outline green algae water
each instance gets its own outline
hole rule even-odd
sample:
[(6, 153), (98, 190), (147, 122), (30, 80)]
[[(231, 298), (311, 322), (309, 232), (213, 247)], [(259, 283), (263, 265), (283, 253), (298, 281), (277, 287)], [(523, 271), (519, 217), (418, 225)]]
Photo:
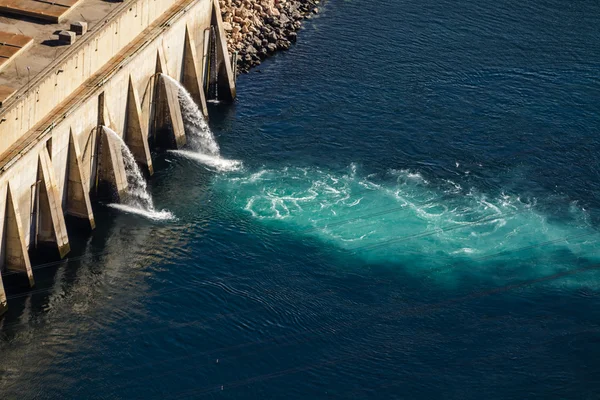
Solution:
[(600, 391), (600, 170), (598, 160), (600, 152), (600, 6), (597, 1), (561, 2), (390, 1), (365, 2), (330, 0), (300, 33), (297, 46), (264, 62), (257, 70), (239, 77), (235, 105), (211, 104), (209, 124), (217, 147), (190, 106), (185, 109), (187, 128), (197, 130), (192, 145), (179, 151), (153, 154), (155, 174), (147, 183), (155, 207), (173, 217), (161, 220), (99, 204), (94, 209), (98, 228), (90, 235), (71, 231), (73, 253), (59, 264), (34, 259), (37, 288), (32, 292), (15, 283), (9, 286), (9, 311), (0, 322), (0, 398), (51, 399), (564, 399), (597, 398)]

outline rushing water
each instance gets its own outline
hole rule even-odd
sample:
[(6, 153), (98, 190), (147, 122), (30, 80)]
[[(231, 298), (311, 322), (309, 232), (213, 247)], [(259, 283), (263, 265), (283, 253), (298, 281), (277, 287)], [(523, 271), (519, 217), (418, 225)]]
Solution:
[(191, 95), (181, 83), (167, 75), (161, 73), (161, 77), (178, 88), (178, 96), (182, 112), (189, 149), (172, 150), (171, 152), (194, 160), (211, 168), (217, 171), (231, 171), (239, 169), (243, 163), (237, 160), (230, 160), (222, 158), (220, 154), (220, 148), (212, 132), (198, 106), (194, 101)]
[(128, 213), (137, 214), (155, 220), (167, 220), (173, 218), (173, 214), (166, 210), (159, 211), (155, 210), (152, 197), (147, 188), (147, 183), (130, 149), (120, 136), (109, 127), (103, 126), (103, 132), (111, 137), (113, 141), (119, 145), (121, 151), (127, 179), (127, 194), (122, 203), (111, 203), (109, 206)]
[[(566, 221), (554, 221), (538, 209), (534, 199), (523, 199), (514, 194), (503, 193), (492, 197), (473, 188), (463, 188), (454, 181), (447, 180), (434, 184), (417, 172), (390, 169), (383, 177), (363, 175), (354, 164), (346, 171), (335, 172), (313, 167), (285, 167), (278, 169), (261, 168), (257, 172), (217, 176), (217, 185), (226, 192), (235, 193), (231, 201), (261, 223), (278, 230), (292, 230), (302, 236), (313, 237), (329, 245), (333, 245), (370, 263), (393, 264), (399, 260), (410, 261), (403, 269), (405, 273), (418, 276), (428, 276), (440, 284), (455, 284), (466, 274), (503, 283), (516, 277), (527, 278), (559, 272), (581, 257), (595, 263), (600, 261), (600, 233), (589, 223), (587, 213), (575, 205), (568, 207)], [(587, 287), (596, 287), (596, 282), (586, 277), (582, 282), (572, 277), (570, 282)], [(498, 272), (496, 263), (506, 260), (511, 261)], [(531, 263), (543, 263), (533, 270)]]
[[(300, 34), (294, 48), (263, 63), (257, 71), (239, 78), (236, 104), (211, 106), (210, 130), (193, 104), (179, 91), (189, 142), (186, 158), (169, 152), (154, 157), (155, 172), (147, 187), (158, 207), (167, 207), (179, 218), (161, 223), (96, 205), (97, 230), (91, 235), (72, 235), (72, 259), (53, 265), (37, 264), (35, 293), (11, 285), (8, 314), (1, 322), (0, 392), (3, 398), (232, 399), (560, 399), (597, 398), (600, 391), (600, 270), (600, 165), (600, 77), (600, 6), (597, 1), (561, 2), (391, 1), (365, 2), (331, 0)], [(225, 160), (244, 161), (228, 169), (209, 164)]]

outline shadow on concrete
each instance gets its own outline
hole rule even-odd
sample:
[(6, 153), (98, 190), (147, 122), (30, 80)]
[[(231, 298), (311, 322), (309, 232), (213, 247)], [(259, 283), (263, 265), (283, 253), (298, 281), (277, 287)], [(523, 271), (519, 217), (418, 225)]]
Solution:
[(49, 39), (42, 42), (40, 43), (43, 45), (51, 47), (56, 47), (64, 45), (65, 44), (61, 43), (58, 39)]
[(7, 11), (3, 11), (1, 15), (14, 20), (26, 21), (24, 22), (32, 23), (40, 25), (55, 25), (57, 24), (51, 21), (50, 21), (27, 16), (9, 12)]

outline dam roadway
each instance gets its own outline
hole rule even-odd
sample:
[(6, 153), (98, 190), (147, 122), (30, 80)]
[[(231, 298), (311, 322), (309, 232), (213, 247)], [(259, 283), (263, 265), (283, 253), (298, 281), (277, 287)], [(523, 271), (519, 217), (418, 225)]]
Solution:
[[(29, 15), (25, 18), (13, 13), (2, 15), (2, 31), (18, 36), (23, 33), (31, 35), (30, 45), (1, 65), (0, 76), (0, 243), (0, 275), (30, 286), (36, 285), (28, 253), (48, 249), (58, 257), (65, 257), (70, 249), (67, 223), (90, 230), (94, 228), (93, 199), (110, 197), (117, 201), (125, 195), (128, 183), (118, 145), (99, 128), (105, 126), (120, 135), (144, 172), (150, 176), (153, 172), (150, 150), (155, 147), (178, 149), (186, 144), (186, 140), (177, 87), (162, 77), (166, 74), (184, 86), (207, 117), (206, 96), (215, 96), (208, 88), (217, 88), (219, 100), (232, 101), (235, 97), (235, 73), (226, 45), (218, 0), (133, 0), (109, 4), (95, 0), (80, 0), (52, 24), (40, 24)], [(59, 41), (51, 32), (75, 29), (85, 27), (79, 34), (69, 33), (72, 42)], [(0, 315), (8, 308), (3, 281), (0, 277)]]

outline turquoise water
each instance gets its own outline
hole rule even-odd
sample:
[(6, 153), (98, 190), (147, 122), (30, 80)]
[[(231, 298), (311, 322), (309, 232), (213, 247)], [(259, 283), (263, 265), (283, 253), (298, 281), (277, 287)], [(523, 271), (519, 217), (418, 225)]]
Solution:
[(198, 156), (197, 149), (153, 154), (155, 174), (147, 184), (157, 210), (168, 210), (174, 218), (160, 221), (98, 204), (94, 207), (98, 228), (90, 235), (70, 227), (73, 251), (68, 260), (56, 264), (34, 259), (37, 288), (33, 293), (15, 283), (10, 286), (10, 311), (0, 322), (0, 392), (2, 398), (183, 399), (191, 398), (248, 399), (562, 399), (597, 398), (600, 392), (599, 209), (600, 4), (592, 0), (568, 4), (554, 0), (526, 2), (329, 1), (300, 34), (298, 44), (238, 80), (238, 99), (234, 105), (211, 105), (210, 123), (222, 156)]
[[(309, 167), (284, 167), (277, 169), (262, 168), (255, 172), (244, 170), (237, 174), (218, 175), (215, 186), (227, 193), (233, 205), (272, 229), (318, 239), (328, 245), (332, 245), (367, 262), (384, 264), (402, 262), (404, 271), (417, 276), (426, 276), (443, 285), (460, 283), (461, 276), (467, 274), (500, 282), (509, 278), (530, 278), (543, 274), (551, 274), (569, 268), (575, 260), (583, 258), (597, 263), (599, 254), (598, 232), (590, 222), (588, 212), (574, 204), (568, 205), (566, 220), (557, 221), (537, 209), (535, 199), (522, 199), (517, 195), (505, 193), (490, 196), (471, 187), (465, 188), (453, 181), (430, 182), (416, 171), (391, 169), (381, 177), (374, 174), (365, 175), (353, 163), (345, 170), (335, 172)], [(572, 278), (570, 283), (596, 287), (595, 279)], [(511, 263), (498, 271), (495, 263)], [(532, 262), (541, 264), (532, 268)]]

